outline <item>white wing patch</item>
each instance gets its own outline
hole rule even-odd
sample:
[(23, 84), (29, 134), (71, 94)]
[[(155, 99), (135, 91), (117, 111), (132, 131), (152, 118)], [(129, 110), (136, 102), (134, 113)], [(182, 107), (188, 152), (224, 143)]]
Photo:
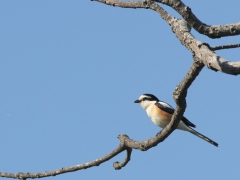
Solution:
[(174, 110), (174, 108), (170, 105), (162, 101), (159, 101), (158, 103), (165, 107), (169, 108)]

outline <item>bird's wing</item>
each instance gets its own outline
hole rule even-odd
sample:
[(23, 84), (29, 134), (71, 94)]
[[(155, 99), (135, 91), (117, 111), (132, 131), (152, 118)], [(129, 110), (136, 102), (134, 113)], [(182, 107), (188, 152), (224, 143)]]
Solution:
[(156, 106), (162, 110), (172, 115), (174, 112), (174, 108), (168, 104), (162, 101), (159, 101), (155, 103)]
[[(172, 106), (162, 101), (159, 101), (155, 103), (156, 106), (162, 110), (172, 115), (173, 115), (173, 114), (175, 110)], [(183, 116), (183, 118), (181, 120), (188, 126), (195, 128), (197, 126), (195, 125), (188, 120), (188, 119)]]

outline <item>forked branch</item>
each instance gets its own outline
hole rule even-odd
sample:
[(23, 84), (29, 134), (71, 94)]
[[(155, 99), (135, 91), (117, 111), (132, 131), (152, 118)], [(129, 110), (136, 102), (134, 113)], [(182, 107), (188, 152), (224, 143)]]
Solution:
[(211, 47), (206, 43), (201, 42), (196, 39), (195, 38), (190, 32), (190, 26), (183, 20), (175, 18), (166, 12), (164, 9), (154, 2), (149, 0), (146, 0), (142, 2), (121, 2), (110, 0), (93, 0), (95, 1), (109, 5), (114, 6), (116, 6), (124, 8), (140, 8), (151, 9), (157, 12), (171, 27), (173, 31), (184, 46), (191, 51), (193, 55), (197, 57), (202, 63), (210, 69), (216, 71), (220, 71), (227, 74), (236, 75), (240, 74), (240, 61), (236, 62), (232, 62), (224, 59), (211, 50)]
[(153, 1), (168, 5), (169, 6), (176, 10), (194, 29), (200, 33), (205, 35), (211, 38), (219, 38), (229, 36), (239, 35), (240, 33), (240, 22), (236, 23), (229, 24), (223, 25), (208, 25), (200, 21), (194, 14), (191, 9), (187, 6), (180, 0), (153, 0)]
[[(209, 45), (196, 40), (190, 32), (190, 28), (186, 22), (182, 20), (174, 18), (170, 15), (161, 7), (157, 4), (152, 1), (146, 0), (142, 2), (124, 2), (101, 0), (94, 0), (102, 3), (113, 6), (117, 6), (125, 8), (142, 8), (151, 9), (159, 13), (162, 18), (171, 26), (173, 31), (179, 39), (182, 44), (186, 47), (193, 53), (193, 57), (194, 61), (190, 69), (180, 84), (176, 88), (173, 94), (174, 99), (176, 104), (176, 109), (173, 115), (170, 123), (162, 130), (153, 137), (149, 139), (140, 142), (132, 140), (126, 135), (119, 135), (118, 137), (120, 140), (119, 146), (114, 150), (108, 154), (98, 159), (96, 159), (91, 162), (80, 164), (74, 166), (62, 168), (56, 170), (36, 173), (24, 173), (20, 172), (15, 174), (13, 173), (0, 172), (0, 177), (12, 178), (16, 179), (41, 178), (59, 175), (65, 173), (76, 171), (93, 167), (98, 166), (114, 157), (120, 153), (126, 150), (126, 157), (123, 162), (115, 162), (113, 165), (115, 169), (120, 169), (126, 165), (130, 161), (131, 157), (132, 149), (137, 149), (143, 151), (147, 150), (158, 145), (159, 143), (164, 141), (176, 128), (179, 122), (183, 115), (186, 108), (186, 101), (187, 91), (190, 86), (201, 71), (205, 65), (210, 68), (214, 70), (218, 70), (226, 73), (235, 75), (240, 74), (240, 62), (233, 63), (225, 60), (214, 53)], [(176, 0), (170, 2), (178, 2), (178, 6), (183, 6), (180, 1)], [(190, 23), (193, 27), (195, 26), (190, 19)], [(195, 16), (190, 13), (189, 16)], [(165, 3), (169, 1), (166, 0)]]

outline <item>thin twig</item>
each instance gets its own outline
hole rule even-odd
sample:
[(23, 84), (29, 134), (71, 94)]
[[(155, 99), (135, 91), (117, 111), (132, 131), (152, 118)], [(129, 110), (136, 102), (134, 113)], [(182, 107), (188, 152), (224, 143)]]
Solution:
[(237, 48), (240, 47), (240, 44), (231, 44), (227, 45), (225, 45), (219, 46), (211, 47), (209, 48), (213, 51), (225, 49)]

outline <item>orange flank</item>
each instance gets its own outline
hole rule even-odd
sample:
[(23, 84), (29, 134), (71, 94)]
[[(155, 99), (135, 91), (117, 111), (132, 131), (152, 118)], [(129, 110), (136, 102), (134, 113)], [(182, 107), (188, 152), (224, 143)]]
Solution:
[(162, 110), (156, 106), (154, 105), (153, 109), (152, 110), (153, 115), (157, 117), (161, 117), (161, 121), (165, 121), (166, 125), (171, 121), (172, 115)]

